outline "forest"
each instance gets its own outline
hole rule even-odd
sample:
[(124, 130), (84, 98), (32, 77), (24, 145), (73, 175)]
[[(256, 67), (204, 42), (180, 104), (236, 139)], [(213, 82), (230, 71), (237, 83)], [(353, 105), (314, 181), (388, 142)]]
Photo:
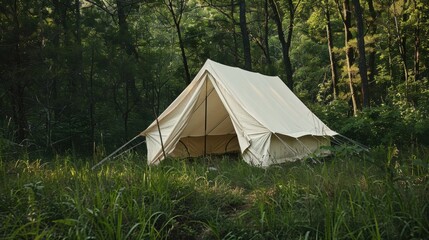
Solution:
[[(427, 0), (51, 0), (0, 0), (0, 238), (5, 239), (424, 239), (429, 235), (429, 4)], [(180, 161), (169, 159), (153, 168), (146, 165), (143, 145), (92, 171), (92, 166), (147, 127), (188, 85), (207, 59), (266, 75), (277, 76), (331, 129), (367, 147), (363, 149), (355, 146), (334, 146), (329, 149), (333, 154), (325, 159), (314, 158), (264, 169), (248, 165), (230, 156), (210, 157)]]
[(422, 0), (326, 0), (322, 1), (300, 0), (277, 1), (267, 0), (250, 1), (174, 0), (157, 1), (137, 0), (68, 0), (36, 1), (2, 0), (0, 11), (1, 42), (0, 47), (0, 83), (1, 145), (5, 152), (14, 152), (21, 148), (48, 153), (71, 153), (90, 155), (102, 148), (112, 149), (146, 128), (151, 121), (170, 104), (191, 80), (207, 59), (269, 75), (277, 75), (331, 128), (366, 145), (416, 145), (429, 143), (428, 43), (429, 4)]

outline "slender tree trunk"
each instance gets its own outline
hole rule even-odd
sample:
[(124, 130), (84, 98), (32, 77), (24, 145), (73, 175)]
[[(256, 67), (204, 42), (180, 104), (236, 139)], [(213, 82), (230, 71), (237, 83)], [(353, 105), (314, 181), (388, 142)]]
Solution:
[(416, 26), (414, 30), (414, 79), (415, 81), (419, 81), (420, 79), (420, 66), (419, 68), (420, 62), (420, 41), (420, 27), (421, 15), (420, 11), (421, 11), (417, 5), (416, 1), (414, 1), (414, 7), (416, 12), (417, 10), (417, 21)]
[(337, 84), (338, 82), (337, 67), (336, 58), (333, 52), (333, 47), (332, 31), (331, 27), (330, 14), (329, 7), (327, 2), (325, 2), (325, 9), (326, 27), (328, 46), (328, 48), (330, 60), (330, 64), (332, 88), (333, 99), (336, 100), (337, 98), (338, 92), (338, 88)]
[[(406, 86), (406, 95), (408, 95), (408, 91), (409, 75), (407, 63), (406, 38), (405, 34), (403, 34), (402, 30), (401, 32), (400, 25), (396, 11), (397, 11), (396, 6), (396, 5), (393, 1), (392, 5), (393, 5), (394, 16), (395, 28), (397, 36), (398, 42), (398, 46), (402, 63), (402, 65), (404, 73), (404, 79)], [(407, 14), (403, 13), (402, 16), (402, 21), (406, 21), (407, 19)], [(407, 0), (404, 0), (403, 7), (402, 5), (403, 11), (405, 11), (406, 5)]]
[(345, 45), (346, 59), (347, 73), (349, 80), (349, 86), (353, 111), (353, 115), (357, 117), (358, 110), (356, 96), (353, 81), (354, 77), (351, 68), (354, 62), (354, 49), (350, 46), (349, 41), (353, 38), (350, 30), (351, 26), (351, 16), (350, 5), (349, 0), (343, 0), (341, 8), (338, 1), (336, 0), (340, 16), (343, 22), (345, 38)]
[[(54, 12), (53, 16), (53, 20), (56, 26), (56, 30), (54, 33), (53, 40), (53, 44), (55, 49), (60, 49), (60, 31), (58, 26), (61, 24), (61, 20), (58, 13), (60, 12), (59, 0), (53, 0)], [(58, 98), (58, 94), (57, 85), (58, 79), (55, 75), (52, 80), (52, 92), (54, 104), (55, 106), (55, 103)], [(57, 64), (59, 61), (59, 56), (57, 55), (53, 57), (54, 60)], [(54, 108), (54, 117), (58, 114), (56, 110), (56, 108)]]
[(95, 117), (94, 119), (95, 111), (95, 106), (94, 95), (93, 86), (94, 66), (94, 56), (95, 52), (94, 47), (92, 47), (91, 52), (91, 61), (89, 79), (89, 85), (90, 83), (89, 90), (89, 104), (90, 122), (91, 134), (91, 138), (92, 152), (94, 158), (95, 156)]
[(127, 15), (126, 14), (127, 0), (116, 0), (117, 8), (117, 13), (119, 29), (119, 36), (122, 47), (123, 47), (128, 55), (133, 56), (134, 56), (137, 61), (139, 58), (138, 53), (132, 42), (132, 37), (129, 31), (128, 23), (126, 19)]
[(420, 29), (418, 26), (416, 30), (415, 28), (414, 50), (414, 75), (415, 81), (421, 80), (420, 79), (420, 66), (419, 68), (420, 62)]
[(359, 57), (359, 71), (361, 78), (361, 86), (362, 104), (362, 108), (366, 108), (369, 107), (370, 102), (369, 101), (369, 94), (368, 83), (367, 70), (365, 50), (364, 31), (363, 27), (364, 28), (362, 12), (362, 8), (360, 4), (359, 0), (352, 0), (353, 2), (356, 16), (357, 28), (357, 37)]
[(73, 71), (73, 76), (75, 84), (80, 84), (81, 88), (84, 83), (83, 66), (83, 53), (81, 35), (81, 19), (80, 4), (80, 0), (75, 0), (74, 6), (75, 8), (75, 39), (76, 37), (75, 49), (78, 53), (76, 58), (73, 64), (75, 64)]
[(177, 22), (176, 24), (176, 26), (179, 42), (183, 63), (185, 71), (186, 80), (186, 84), (190, 84), (191, 80), (191, 76), (190, 76), (188, 64), (186, 55), (185, 50), (184, 43), (182, 37), (180, 26)]
[[(63, 31), (63, 45), (62, 45), (65, 49), (72, 48), (73, 46), (71, 42), (70, 35), (70, 29), (68, 13), (70, 9), (72, 0), (66, 0), (62, 1), (58, 1), (59, 10), (60, 20)], [(70, 75), (68, 78), (68, 88), (69, 86), (68, 96), (70, 100), (70, 104), (72, 104), (72, 99), (74, 99), (77, 91), (76, 80), (76, 78), (75, 73), (73, 68), (74, 60), (70, 55), (66, 55), (67, 60), (72, 64), (67, 66), (69, 71), (70, 71)]]
[(174, 24), (176, 28), (177, 36), (178, 34), (179, 45), (181, 50), (182, 60), (184, 66), (185, 76), (185, 81), (187, 85), (191, 83), (191, 77), (189, 71), (188, 63), (186, 54), (183, 40), (181, 30), (180, 24), (184, 8), (186, 3), (185, 0), (180, 0), (179, 12), (177, 13), (174, 8), (173, 4), (173, 0), (169, 0), (167, 6), (170, 12), (173, 19)]
[(286, 83), (289, 88), (293, 91), (293, 84), (294, 86), (293, 77), (293, 71), (291, 62), (289, 54), (290, 50), (292, 34), (293, 30), (293, 25), (295, 13), (295, 8), (293, 5), (292, 0), (288, 0), (289, 8), (289, 20), (288, 34), (286, 38), (283, 30), (281, 16), (275, 0), (270, 0), (270, 4), (273, 11), (273, 18), (276, 24), (279, 40), (281, 44), (282, 48), (282, 52), (283, 60), (286, 76)]
[[(129, 114), (131, 110), (132, 105), (141, 105), (141, 99), (140, 94), (137, 88), (135, 80), (135, 76), (133, 70), (127, 67), (123, 67), (125, 68), (120, 68), (121, 81), (125, 82), (125, 92), (126, 90), (125, 99), (126, 104), (125, 108), (122, 112), (122, 116), (124, 123), (124, 138), (127, 139), (128, 133), (128, 120)], [(119, 35), (121, 46), (125, 51), (128, 56), (133, 57), (137, 61), (139, 60), (139, 56), (137, 50), (133, 44), (132, 37), (129, 31), (128, 24), (126, 20), (126, 9), (128, 2), (127, 0), (116, 0), (117, 8), (117, 13), (119, 29)], [(130, 94), (133, 100), (131, 106), (130, 101)]]
[(22, 77), (20, 73), (22, 70), (20, 42), (21, 42), (21, 32), (19, 18), (19, 4), (18, 0), (15, 0), (14, 3), (13, 15), (14, 27), (14, 54), (15, 66), (12, 85), (9, 90), (11, 99), (11, 103), (13, 112), (12, 118), (17, 128), (17, 141), (21, 142), (27, 138), (28, 132), (28, 124), (25, 111), (24, 96), (25, 98), (25, 86), (23, 82)]
[[(132, 37), (129, 31), (128, 24), (126, 20), (126, 0), (116, 0), (117, 8), (117, 13), (119, 29), (119, 36), (122, 47), (129, 56), (134, 57), (137, 62), (139, 60), (139, 56), (137, 50), (134, 45), (132, 41)], [(141, 101), (140, 94), (137, 88), (133, 71), (129, 69), (121, 69), (124, 81), (131, 92), (132, 97), (135, 104), (140, 105)]]
[(239, 6), (240, 26), (243, 44), (244, 57), (245, 63), (245, 69), (250, 70), (252, 70), (251, 54), (250, 49), (250, 41), (247, 27), (246, 16), (246, 9), (245, 0), (239, 0)]
[[(377, 71), (376, 64), (376, 52), (375, 48), (374, 43), (371, 43), (371, 47), (369, 52), (368, 61), (368, 88), (372, 88), (375, 82), (375, 76)], [(377, 14), (373, 5), (373, 0), (368, 0), (368, 5), (370, 16), (371, 16), (368, 24), (369, 28), (370, 34), (375, 35), (377, 32), (377, 22), (376, 24)]]
[(387, 20), (387, 35), (388, 55), (388, 60), (389, 78), (393, 81), (390, 81), (390, 86), (393, 86), (394, 72), (393, 62), (393, 58), (392, 53), (395, 40), (394, 41), (395, 37), (393, 32), (392, 34), (392, 27), (391, 29), (392, 24), (390, 15), (391, 13), (389, 9), (390, 6), (383, 6), (387, 8), (388, 15)]
[(237, 65), (239, 64), (238, 53), (238, 44), (237, 39), (236, 26), (236, 22), (234, 21), (235, 9), (235, 4), (234, 0), (231, 0), (231, 9), (230, 14), (231, 12), (232, 26), (233, 33), (234, 55), (234, 65), (238, 66)]
[(288, 0), (289, 12), (289, 20), (288, 31), (286, 39), (286, 53), (285, 62), (286, 70), (285, 68), (287, 80), (290, 89), (293, 91), (294, 86), (293, 75), (293, 71), (290, 56), (290, 50), (292, 39), (294, 25), (295, 13), (296, 8), (293, 4), (292, 0)]
[(268, 41), (269, 33), (269, 15), (268, 0), (265, 0), (264, 3), (264, 45), (266, 58), (266, 62), (268, 65), (270, 69), (270, 74), (271, 72), (271, 65), (272, 63), (270, 55), (269, 44), (269, 39)]
[(80, 0), (75, 0), (75, 15), (76, 33), (76, 40), (79, 46), (81, 47), (81, 19), (80, 4)]

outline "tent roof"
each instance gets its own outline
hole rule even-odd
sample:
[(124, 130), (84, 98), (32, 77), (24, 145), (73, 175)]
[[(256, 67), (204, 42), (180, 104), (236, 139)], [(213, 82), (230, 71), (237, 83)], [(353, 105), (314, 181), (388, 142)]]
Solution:
[(293, 137), (299, 137), (305, 135), (330, 135), (334, 133), (313, 114), (277, 76), (273, 77), (247, 71), (237, 68), (227, 66), (208, 60), (208, 62), (212, 69), (213, 75), (217, 75), (216, 79), (223, 83), (225, 86), (249, 114), (272, 132), (287, 135)]
[[(262, 126), (268, 132), (277, 133), (296, 138), (306, 135), (323, 136), (332, 136), (338, 134), (326, 126), (323, 122), (308, 109), (304, 104), (283, 82), (278, 76), (268, 76), (234, 67), (227, 66), (208, 59), (192, 82), (182, 93), (159, 117), (159, 121), (161, 121), (174, 111), (179, 104), (189, 98), (188, 94), (194, 89), (198, 82), (206, 80), (203, 76), (207, 73), (211, 76), (215, 83), (234, 99), (235, 103)], [(156, 127), (156, 120), (141, 134), (145, 135), (149, 131)]]

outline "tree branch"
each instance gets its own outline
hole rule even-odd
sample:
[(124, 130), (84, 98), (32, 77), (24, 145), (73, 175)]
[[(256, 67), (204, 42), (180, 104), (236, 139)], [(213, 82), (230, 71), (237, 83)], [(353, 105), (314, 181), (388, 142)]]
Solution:
[(110, 11), (103, 0), (102, 2), (103, 3), (101, 3), (96, 0), (84, 0), (91, 4), (99, 8), (108, 14), (113, 18), (111, 19), (115, 19), (115, 10), (113, 10), (113, 12)]

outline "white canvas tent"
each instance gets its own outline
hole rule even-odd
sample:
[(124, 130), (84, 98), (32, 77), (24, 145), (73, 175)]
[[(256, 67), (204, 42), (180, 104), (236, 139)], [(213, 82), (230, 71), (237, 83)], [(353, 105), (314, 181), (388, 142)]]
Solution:
[(191, 157), (232, 152), (240, 152), (244, 160), (250, 164), (264, 167), (272, 164), (301, 159), (315, 152), (320, 146), (329, 145), (331, 137), (337, 134), (329, 128), (302, 103), (282, 81), (279, 77), (267, 76), (224, 65), (208, 59), (194, 79), (166, 110), (145, 130), (140, 134), (146, 137), (148, 164), (157, 164), (163, 159), (164, 155), (178, 157)]

